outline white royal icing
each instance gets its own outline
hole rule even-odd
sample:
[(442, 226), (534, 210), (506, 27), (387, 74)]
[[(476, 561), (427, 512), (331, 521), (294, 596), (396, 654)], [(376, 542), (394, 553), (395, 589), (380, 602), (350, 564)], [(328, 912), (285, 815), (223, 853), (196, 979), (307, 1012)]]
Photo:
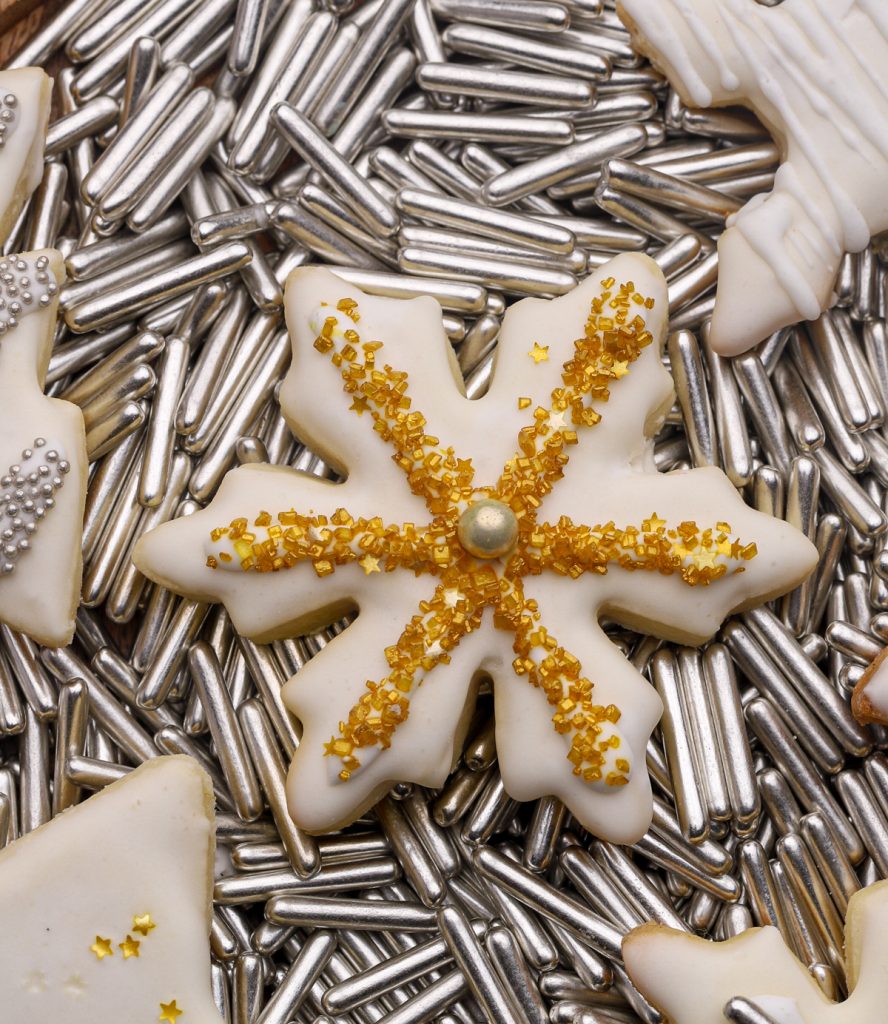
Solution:
[(25, 202), (41, 180), (43, 172), (43, 151), (46, 128), (50, 110), (51, 79), (39, 68), (30, 67), (21, 69), (0, 71), (0, 244), (6, 240)]
[[(301, 826), (319, 832), (353, 819), (398, 779), (439, 786), (455, 762), (480, 675), (494, 680), (499, 764), (507, 790), (518, 801), (557, 794), (595, 834), (630, 842), (645, 832), (651, 817), (651, 794), (644, 763), (646, 742), (661, 713), (659, 697), (609, 641), (597, 622), (603, 615), (664, 637), (694, 643), (711, 636), (729, 611), (795, 585), (811, 569), (817, 553), (794, 528), (745, 507), (723, 473), (711, 468), (661, 476), (654, 468), (651, 439), (672, 401), (672, 383), (659, 357), (666, 328), (666, 286), (660, 270), (646, 256), (621, 255), (563, 298), (525, 299), (506, 314), (490, 391), (479, 401), (466, 400), (442, 326), (440, 306), (428, 296), (409, 301), (369, 296), (320, 267), (298, 270), (287, 283), (286, 310), (293, 343), (293, 365), (281, 388), (281, 405), (294, 431), (348, 478), (339, 484), (277, 466), (247, 465), (227, 475), (209, 507), (146, 534), (135, 549), (136, 565), (151, 578), (200, 600), (224, 602), (239, 632), (262, 641), (308, 631), (357, 608), (358, 618), (285, 686), (283, 698), (303, 723), (304, 733), (289, 778), (290, 809)], [(564, 475), (543, 498), (538, 518), (562, 538), (562, 516), (592, 528), (612, 522), (641, 532), (620, 551), (626, 563), (644, 559), (644, 533), (685, 523), (730, 524), (721, 551), (690, 555), (682, 548), (673, 575), (609, 565), (606, 574), (584, 571), (574, 580), (548, 567), (523, 579), (524, 593), (539, 604), (539, 625), (581, 663), (581, 676), (592, 681), (595, 706), (618, 705), (621, 717), (603, 721), (598, 741), (614, 735), (620, 747), (606, 747), (601, 777), (584, 780), (567, 760), (572, 735), (556, 732), (545, 692), (514, 671), (516, 633), (506, 620), (496, 629), (489, 606), (476, 629), (449, 648), (449, 663), (441, 660), (441, 637), (431, 628), (417, 629), (417, 670), (409, 685), (409, 716), (394, 730), (389, 747), (365, 746), (359, 750), (360, 767), (342, 781), (342, 762), (324, 750), (366, 692), (366, 682), (383, 680), (391, 669), (384, 649), (395, 644), (411, 619), (423, 627), (466, 609), (459, 582), (441, 582), (440, 610), (430, 616), (428, 603), (440, 581), (426, 571), (355, 561), (353, 552), (366, 550), (349, 533), (334, 571), (319, 571), (305, 561), (280, 571), (243, 571), (240, 560), (251, 557), (252, 545), (222, 529), (244, 516), (259, 542), (266, 542), (272, 527), (258, 513), (332, 516), (342, 507), (356, 520), (379, 518), (379, 528), (424, 530), (432, 517), (375, 427), (371, 409), (352, 411), (362, 392), (345, 393), (337, 357), (353, 328), (363, 342), (380, 341), (375, 367), (405, 373), (409, 412), (423, 413), (428, 435), (417, 457), (435, 464), (447, 446), (474, 467), (474, 488), (493, 487), (517, 449), (520, 432), (539, 417), (563, 425), (552, 398), (608, 277), (614, 294), (628, 281), (654, 308), (631, 304), (653, 338), (632, 363), (617, 367), (608, 400), (594, 403), (602, 418), (596, 426), (576, 426), (578, 444), (567, 444)], [(689, 586), (676, 570), (698, 564), (729, 572), (706, 586)], [(507, 604), (519, 598), (504, 572), (511, 556), (487, 561)], [(324, 542), (337, 525), (318, 530), (313, 519), (299, 543)], [(755, 542), (759, 554), (746, 561), (739, 549)], [(459, 497), (452, 509), (457, 517), (472, 503)], [(527, 558), (538, 553), (548, 542), (533, 540)], [(342, 309), (354, 304), (360, 317), (356, 324)], [(623, 774), (626, 784), (613, 785), (609, 773)]]
[(0, 851), (0, 988), (3, 994), (2, 1019), (15, 1022), (63, 1021), (67, 1024), (120, 1024), (127, 1021), (221, 1024), (210, 986), (209, 922), (214, 838), (212, 792), (208, 778), (194, 760), (184, 757), (161, 757), (148, 762), (118, 782)]
[(767, 995), (759, 995), (753, 1000), (753, 1004), (763, 1012), (767, 1014), (774, 1024), (808, 1024), (801, 1015), (796, 1000), (784, 997)]
[(711, 335), (712, 347), (726, 355), (748, 349), (779, 328), (802, 319), (816, 319), (831, 304), (833, 284), (843, 252), (865, 249), (871, 236), (888, 228), (888, 77), (888, 18), (883, 0), (790, 0), (771, 8), (754, 0), (620, 0), (620, 9), (637, 34), (641, 48), (651, 53), (689, 104), (704, 107), (741, 102), (755, 110), (781, 143), (784, 157), (771, 192), (754, 198), (731, 219), (719, 243), (719, 281)]
[(49, 250), (0, 259), (0, 621), (49, 646), (61, 646), (71, 641), (82, 573), (81, 541), (87, 466), (83, 417), (77, 405), (43, 396), (42, 387), (53, 342), (58, 301), (58, 285), (65, 275), (60, 254)]
[(753, 928), (725, 942), (713, 942), (658, 925), (645, 925), (629, 933), (623, 943), (624, 963), (635, 986), (673, 1024), (723, 1024), (723, 1008), (732, 998), (743, 997), (771, 1016), (777, 1024), (861, 1024), (884, 1019), (888, 988), (888, 951), (884, 939), (888, 916), (888, 882), (881, 881), (852, 895), (847, 912), (845, 957), (849, 997), (839, 1004), (828, 1000), (808, 970), (793, 956), (776, 927)]

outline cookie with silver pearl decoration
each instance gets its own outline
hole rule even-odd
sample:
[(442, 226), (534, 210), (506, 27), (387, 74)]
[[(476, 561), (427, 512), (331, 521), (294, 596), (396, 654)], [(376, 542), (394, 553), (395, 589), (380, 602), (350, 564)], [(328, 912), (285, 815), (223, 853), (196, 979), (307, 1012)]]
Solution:
[(43, 177), (43, 159), (47, 125), (50, 111), (52, 80), (40, 67), (25, 67), (0, 71), (0, 243), (5, 242), (11, 233), (25, 204)]
[(0, 622), (48, 646), (65, 646), (70, 640), (80, 596), (82, 569), (81, 542), (88, 462), (83, 415), (77, 405), (44, 395), (43, 388), (56, 330), (59, 293), (65, 275), (62, 257), (54, 250), (43, 250), (0, 258)]

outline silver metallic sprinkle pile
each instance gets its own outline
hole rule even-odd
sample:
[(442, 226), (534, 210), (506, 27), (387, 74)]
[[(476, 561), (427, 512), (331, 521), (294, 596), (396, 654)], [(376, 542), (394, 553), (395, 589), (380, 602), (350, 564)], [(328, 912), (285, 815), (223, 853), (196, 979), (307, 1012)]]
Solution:
[[(44, 24), (13, 65), (62, 60), (43, 182), (9, 238), (6, 252), (57, 245), (68, 264), (48, 391), (82, 406), (92, 467), (84, 535), (85, 574), (76, 641), (69, 650), (43, 650), (4, 627), (0, 631), (0, 818), (2, 846), (158, 753), (190, 752), (211, 772), (218, 800), (219, 867), (212, 927), (214, 993), (230, 1024), (306, 1022), (628, 1024), (660, 1020), (629, 983), (619, 960), (620, 935), (649, 919), (719, 939), (773, 923), (828, 995), (845, 994), (839, 923), (854, 890), (888, 874), (888, 732), (853, 721), (848, 693), (888, 638), (888, 350), (884, 240), (841, 264), (836, 307), (817, 322), (782, 331), (734, 361), (715, 356), (702, 344), (714, 301), (718, 236), (731, 212), (772, 185), (779, 151), (757, 120), (741, 110), (687, 110), (662, 77), (634, 52), (610, 0), (161, 0), (77, 0)], [(329, 477), (333, 471), (287, 430), (275, 397), (290, 354), (282, 319), (282, 283), (296, 266), (322, 262), (377, 295), (436, 295), (471, 397), (485, 392), (504, 308), (521, 295), (559, 295), (620, 250), (648, 251), (668, 276), (672, 331), (668, 354), (679, 397), (655, 446), (660, 469), (719, 465), (751, 505), (796, 524), (822, 554), (815, 576), (784, 599), (733, 618), (703, 650), (675, 648), (609, 625), (609, 635), (660, 692), (667, 710), (647, 753), (656, 796), (653, 828), (631, 849), (590, 838), (554, 798), (519, 806), (505, 793), (497, 766), (490, 695), (483, 692), (462, 760), (439, 793), (404, 784), (348, 830), (314, 840), (292, 827), (282, 803), (282, 770), (298, 734), (277, 697), (280, 685), (348, 624), (263, 647), (236, 636), (223, 609), (177, 598), (143, 579), (129, 561), (135, 538), (158, 523), (206, 504), (232, 464), (268, 460)], [(88, 729), (71, 730), (88, 706)]]

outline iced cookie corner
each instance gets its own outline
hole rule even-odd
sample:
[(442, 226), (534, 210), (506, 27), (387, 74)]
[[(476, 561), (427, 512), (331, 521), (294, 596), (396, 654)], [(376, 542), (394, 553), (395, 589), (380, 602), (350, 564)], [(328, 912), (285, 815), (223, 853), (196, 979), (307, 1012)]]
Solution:
[(624, 964), (635, 987), (673, 1024), (712, 1024), (723, 1017), (723, 1010), (731, 999), (740, 997), (786, 1024), (853, 1024), (881, 1017), (888, 991), (883, 935), (888, 915), (888, 882), (880, 881), (855, 893), (850, 899), (845, 924), (845, 966), (850, 994), (845, 1001), (837, 1003), (826, 997), (809, 970), (791, 953), (779, 931), (773, 926), (750, 929), (726, 941), (715, 942), (659, 925), (645, 925), (631, 931), (623, 940)]

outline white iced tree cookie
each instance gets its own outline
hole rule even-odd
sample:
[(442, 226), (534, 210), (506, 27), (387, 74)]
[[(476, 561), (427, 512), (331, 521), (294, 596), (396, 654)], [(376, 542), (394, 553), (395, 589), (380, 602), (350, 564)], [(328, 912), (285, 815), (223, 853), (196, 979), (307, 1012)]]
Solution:
[(142, 765), (123, 779), (0, 851), (0, 988), (3, 994), (2, 1019), (28, 1024), (39, 1021), (73, 1024), (121, 1024), (132, 1021), (190, 1024), (222, 1024), (211, 994), (209, 934), (214, 842), (213, 794), (208, 777), (191, 757), (160, 757)]
[(828, 999), (807, 969), (796, 959), (775, 927), (753, 928), (725, 942), (714, 942), (651, 923), (634, 930), (622, 941), (625, 965), (635, 986), (673, 1024), (724, 1024), (723, 1009), (732, 998), (743, 997), (779, 1024), (856, 1024), (884, 1020), (888, 988), (888, 954), (885, 943), (885, 929), (888, 924), (888, 882), (879, 882), (852, 895), (845, 922), (845, 957), (849, 999), (839, 1004)]
[(84, 423), (80, 409), (71, 403), (44, 396), (42, 390), (55, 332), (59, 286), (64, 279), (63, 259), (54, 249), (0, 258), (0, 621), (46, 645), (61, 646), (71, 642), (82, 576), (81, 540), (87, 469)]
[(467, 401), (436, 302), (428, 296), (408, 301), (368, 296), (323, 268), (294, 271), (285, 291), (294, 362), (281, 390), (281, 405), (295, 432), (347, 478), (338, 484), (283, 468), (252, 465), (231, 472), (208, 508), (159, 528), (141, 539), (134, 557), (142, 572), (181, 593), (225, 604), (239, 632), (261, 641), (311, 630), (357, 608), (358, 618), (285, 686), (283, 698), (305, 728), (289, 777), (290, 808), (297, 823), (319, 832), (352, 820), (399, 779), (439, 786), (455, 762), (480, 677), (494, 681), (499, 762), (507, 790), (518, 801), (555, 793), (594, 833), (631, 842), (647, 829), (652, 809), (644, 746), (662, 710), (658, 696), (608, 640), (597, 620), (604, 616), (665, 637), (695, 644), (713, 634), (727, 612), (796, 585), (815, 563), (815, 549), (792, 527), (748, 509), (716, 468), (661, 476), (654, 469), (651, 437), (672, 402), (672, 382), (660, 359), (666, 324), (666, 286), (658, 267), (644, 255), (622, 255), (557, 300), (524, 299), (506, 313), (491, 390), (479, 401)]
[(25, 203), (42, 178), (44, 141), (50, 109), (52, 81), (40, 68), (29, 67), (20, 69), (0, 71), (0, 245), (6, 240)]
[(688, 105), (704, 107), (741, 103), (753, 109), (780, 143), (783, 159), (771, 193), (757, 196), (732, 218), (719, 242), (719, 280), (710, 342), (717, 351), (730, 355), (745, 351), (782, 326), (817, 317), (833, 303), (832, 291), (842, 253), (862, 251), (873, 235), (888, 228), (888, 80), (888, 8), (882, 0), (788, 0), (774, 7), (751, 0), (619, 0), (618, 7), (638, 46), (666, 75)]

